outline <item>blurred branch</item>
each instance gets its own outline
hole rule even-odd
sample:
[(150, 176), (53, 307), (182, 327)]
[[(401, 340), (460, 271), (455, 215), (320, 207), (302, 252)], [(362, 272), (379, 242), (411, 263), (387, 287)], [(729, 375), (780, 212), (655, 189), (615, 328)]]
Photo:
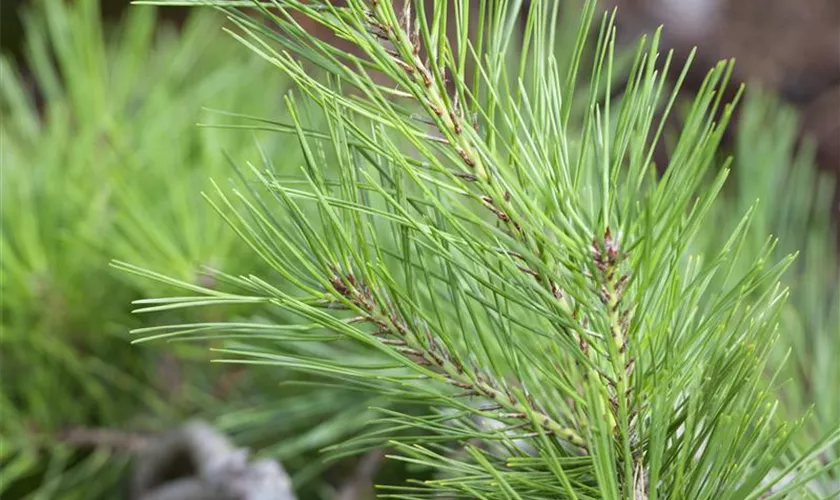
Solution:
[(114, 429), (102, 428), (90, 428), (76, 427), (61, 432), (59, 438), (61, 442), (83, 448), (105, 448), (120, 452), (135, 454), (147, 448), (151, 440), (151, 436), (147, 435), (122, 431)]
[(363, 500), (371, 495), (374, 485), (374, 478), (386, 454), (386, 450), (374, 450), (361, 458), (353, 474), (340, 488), (336, 496), (336, 500)]

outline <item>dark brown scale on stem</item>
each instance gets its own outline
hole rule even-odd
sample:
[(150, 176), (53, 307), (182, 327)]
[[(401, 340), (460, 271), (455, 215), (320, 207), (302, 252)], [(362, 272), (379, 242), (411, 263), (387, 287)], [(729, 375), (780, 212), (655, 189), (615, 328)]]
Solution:
[(458, 95), (456, 92), (453, 99), (453, 108), (449, 111), (451, 122), (452, 120), (454, 132), (459, 136), (462, 132), (461, 117), (459, 113), (459, 108), (460, 110)]
[(408, 347), (400, 346), (395, 347), (395, 349), (404, 354), (407, 354), (411, 356), (415, 356), (421, 358), (423, 357), (423, 352), (419, 351), (419, 350)]
[(516, 399), (512, 393), (509, 390), (505, 389), (505, 394), (511, 404), (515, 404), (516, 403)]
[(414, 66), (405, 62), (397, 51), (393, 49), (385, 49), (386, 53), (391, 56), (392, 60), (405, 71), (412, 76), (415, 73), (416, 69)]
[(468, 165), (469, 167), (474, 168), (476, 165), (475, 161), (469, 156), (465, 150), (458, 148), (457, 152), (464, 162), (464, 163)]
[(457, 381), (450, 378), (449, 381), (451, 384), (457, 387), (464, 389), (472, 390), (473, 386), (472, 384), (464, 382)]
[(540, 279), (540, 274), (535, 271), (531, 269), (524, 266), (517, 266), (517, 267), (520, 271), (533, 277), (538, 280)]
[(618, 281), (615, 288), (616, 288), (616, 293), (622, 293), (629, 279), (629, 275), (625, 274), (618, 280)]
[(554, 281), (550, 280), (550, 284), (553, 296), (558, 300), (562, 300), (563, 296), (562, 290), (559, 287)]
[(480, 396), (481, 394), (477, 391), (473, 389), (465, 391), (452, 395), (455, 397), (471, 397)]
[(452, 119), (454, 132), (458, 135), (460, 135), (461, 134), (463, 130), (454, 112), (450, 111), (450, 119)]
[(413, 32), (412, 32), (410, 41), (412, 45), (412, 54), (415, 59), (418, 57), (421, 51), (420, 40), (420, 28), (419, 23), (415, 23)]
[(579, 344), (580, 348), (584, 355), (588, 357), (589, 355), (589, 344), (586, 340), (582, 335), (578, 334)]
[[(420, 68), (420, 74), (423, 80), (423, 84), (428, 88), (431, 88), (433, 81), (432, 77), (429, 73), (425, 68)], [(441, 116), (443, 115), (442, 111), (438, 113), (440, 117)]]

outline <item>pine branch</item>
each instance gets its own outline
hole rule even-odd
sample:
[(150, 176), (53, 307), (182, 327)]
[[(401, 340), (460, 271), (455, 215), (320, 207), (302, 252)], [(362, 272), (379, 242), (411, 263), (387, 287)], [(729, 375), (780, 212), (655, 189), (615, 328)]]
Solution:
[[(237, 9), (226, 9), (236, 27), (233, 36), (293, 79), (304, 98), (324, 117), (325, 132), (314, 132), (296, 99), (286, 98), (292, 123), (271, 126), (298, 139), (304, 163), (299, 180), (280, 179), (269, 155), (243, 173), (245, 191), (219, 189), (210, 202), (279, 277), (277, 282), (253, 276), (220, 275), (237, 293), (215, 295), (212, 301), (269, 305), (337, 334), (370, 352), (364, 362), (350, 363), (312, 348), (304, 354), (292, 348), (307, 338), (278, 324), (269, 348), (246, 342), (220, 351), (242, 362), (267, 364), (343, 379), (397, 401), (427, 405), (420, 415), (385, 407), (384, 427), (349, 442), (346, 454), (386, 444), (397, 451), (394, 457), (438, 471), (439, 477), (423, 484), (441, 494), (488, 498), (652, 498), (680, 495), (695, 498), (754, 498), (768, 487), (762, 483), (790, 447), (797, 425), (782, 425), (763, 376), (786, 294), (777, 284), (790, 259), (773, 260), (773, 239), (745, 253), (744, 240), (752, 211), (741, 218), (730, 236), (699, 258), (692, 254), (707, 224), (728, 172), (716, 159), (733, 104), (723, 104), (721, 95), (733, 66), (724, 62), (712, 69), (687, 112), (666, 171), (659, 179), (650, 160), (664, 128), (654, 118), (673, 109), (685, 68), (670, 96), (664, 92), (671, 57), (658, 64), (658, 34), (641, 42), (620, 71), (612, 15), (604, 16), (594, 51), (586, 49), (596, 4), (586, 2), (575, 44), (556, 47), (559, 8), (548, 2), (532, 2), (520, 38), (512, 36), (519, 17), (518, 6), (504, 1), (482, 4), (475, 26), (466, 14), (470, 2), (453, 0), (455, 41), (448, 39), (448, 1), (406, 2), (401, 10), (386, 0), (350, 0), (345, 4), (277, 0), (252, 4), (268, 27)], [(346, 53), (305, 31), (297, 19), (301, 14), (356, 47)], [(192, 334), (195, 324), (167, 329), (167, 337)], [(792, 467), (811, 470), (805, 454), (796, 454)], [(153, 310), (193, 304), (174, 297)], [(823, 450), (840, 437), (827, 432), (816, 447)], [(627, 80), (620, 97), (610, 91), (616, 80)], [(410, 499), (422, 494), (407, 486), (397, 490)]]
[[(542, 426), (548, 434), (552, 434), (578, 447), (585, 449), (586, 445), (584, 441), (576, 431), (562, 425), (537, 407), (537, 403), (531, 400), (527, 408), (507, 388), (476, 367), (468, 367), (446, 349), (443, 344), (426, 329), (425, 334), (417, 335), (407, 328), (409, 323), (392, 309), (385, 310), (377, 309), (372, 294), (352, 274), (342, 275), (337, 272), (331, 280), (331, 284), (338, 294), (347, 299), (359, 309), (366, 312), (365, 320), (375, 325), (378, 329), (373, 333), (384, 345), (389, 346), (421, 365), (432, 367), (451, 385), (464, 391), (462, 394), (468, 396), (479, 396), (495, 403), (503, 412), (493, 416), (506, 421), (527, 418), (529, 427)], [(416, 321), (412, 321), (416, 329), (424, 329)]]

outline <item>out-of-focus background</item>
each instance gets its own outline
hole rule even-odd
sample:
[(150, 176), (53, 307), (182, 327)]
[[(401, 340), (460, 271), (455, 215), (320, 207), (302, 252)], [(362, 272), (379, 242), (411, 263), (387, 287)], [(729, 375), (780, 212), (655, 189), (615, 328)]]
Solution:
[[(707, 68), (719, 60), (733, 58), (737, 60), (735, 76), (737, 82), (748, 82), (778, 93), (785, 100), (795, 105), (803, 115), (803, 131), (819, 140), (819, 162), (826, 169), (840, 170), (840, 49), (840, 2), (832, 0), (645, 0), (604, 0), (603, 8), (619, 8), (618, 24), (626, 41), (664, 26), (664, 45), (676, 50), (677, 55), (685, 57), (694, 47), (698, 47), (697, 62), (690, 83), (698, 85)], [(23, 29), (21, 13), (31, 0), (4, 0), (0, 8), (2, 27), (0, 38), (4, 52), (20, 55), (23, 48)], [(113, 20), (122, 16), (131, 3), (127, 0), (107, 0), (102, 2), (101, 11), (104, 18)], [(166, 8), (160, 16), (174, 23), (182, 23), (188, 12), (188, 8)]]
[[(840, 2), (833, 0), (801, 0), (793, 2), (786, 0), (603, 0), (603, 8), (619, 8), (618, 24), (624, 41), (630, 42), (643, 33), (649, 33), (663, 26), (664, 46), (675, 49), (677, 56), (685, 59), (692, 49), (697, 48), (696, 62), (688, 80), (689, 87), (700, 84), (707, 68), (719, 60), (736, 58), (735, 84), (746, 82), (774, 93), (797, 108), (802, 117), (801, 131), (816, 140), (818, 164), (825, 169), (840, 173)], [(32, 0), (5, 0), (0, 7), (0, 40), (4, 52), (22, 57), (25, 28), (21, 16)], [(130, 4), (129, 0), (107, 0), (100, 3), (103, 19), (112, 21), (121, 17)], [(189, 12), (188, 8), (172, 8), (161, 11), (161, 18), (176, 24), (182, 23)], [(564, 0), (573, 4), (580, 0)]]
[(618, 23), (627, 39), (663, 26), (664, 46), (674, 48), (678, 55), (684, 57), (697, 46), (697, 62), (689, 80), (690, 85), (699, 85), (706, 69), (719, 60), (734, 58), (736, 62), (734, 77), (737, 83), (745, 82), (775, 93), (798, 109), (802, 116), (802, 132), (818, 141), (818, 161), (823, 168), (836, 172), (840, 171), (840, 1), (830, 0), (607, 0), (606, 5), (618, 7)]
[[(200, 416), (258, 455), (279, 459), (291, 474), (299, 499), (368, 499), (373, 474), (379, 482), (399, 481), (416, 472), (384, 463), (377, 454), (325, 463), (317, 452), (353, 435), (374, 417), (369, 407), (380, 405), (374, 396), (308, 385), (314, 382), (284, 370), (211, 364), (207, 344), (154, 342), (131, 346), (128, 330), (164, 324), (232, 320), (239, 316), (282, 322), (264, 310), (173, 310), (149, 317), (132, 315), (130, 301), (171, 293), (169, 289), (110, 270), (107, 262), (118, 259), (207, 287), (215, 285), (202, 271), (206, 265), (233, 273), (259, 273), (265, 268), (199, 195), (213, 179), (235, 176), (227, 157), (239, 163), (265, 155), (284, 160), (278, 168), (296, 169), (302, 160), (293, 139), (196, 126), (231, 122), (208, 108), (283, 119), (282, 97), (291, 85), (276, 71), (221, 32), (222, 19), (212, 11), (131, 6), (124, 0), (1, 0), (0, 5), (0, 160), (2, 167), (0, 201), (0, 495), (4, 498), (122, 498), (137, 440), (178, 426), (187, 418)], [(799, 260), (785, 279), (793, 294), (783, 319), (779, 360), (789, 347), (793, 353), (782, 375), (793, 381), (780, 389), (785, 416), (796, 417), (815, 406), (811, 437), (840, 421), (840, 366), (840, 294), (835, 228), (840, 221), (835, 174), (840, 173), (840, 1), (830, 0), (605, 0), (604, 8), (617, 6), (621, 40), (628, 43), (664, 24), (663, 46), (675, 48), (678, 60), (699, 47), (686, 87), (698, 87), (707, 69), (720, 59), (736, 58), (735, 82), (748, 82), (749, 91), (726, 145), (735, 156), (733, 185), (714, 212), (721, 228), (731, 227), (756, 198), (762, 199), (748, 243), (759, 247), (768, 233), (780, 236), (780, 252), (802, 251)], [(348, 364), (365, 353), (347, 351)], [(710, 247), (718, 243), (718, 233), (707, 235)]]

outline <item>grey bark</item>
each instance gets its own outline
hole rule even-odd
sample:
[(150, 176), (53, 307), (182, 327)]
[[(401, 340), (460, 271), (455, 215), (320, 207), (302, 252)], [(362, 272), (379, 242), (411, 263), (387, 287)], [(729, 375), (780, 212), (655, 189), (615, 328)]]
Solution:
[(132, 481), (131, 498), (137, 500), (295, 500), (289, 477), (277, 461), (268, 459), (248, 463), (248, 455), (246, 450), (236, 448), (222, 435), (204, 422), (194, 421), (149, 443), (138, 457)]

